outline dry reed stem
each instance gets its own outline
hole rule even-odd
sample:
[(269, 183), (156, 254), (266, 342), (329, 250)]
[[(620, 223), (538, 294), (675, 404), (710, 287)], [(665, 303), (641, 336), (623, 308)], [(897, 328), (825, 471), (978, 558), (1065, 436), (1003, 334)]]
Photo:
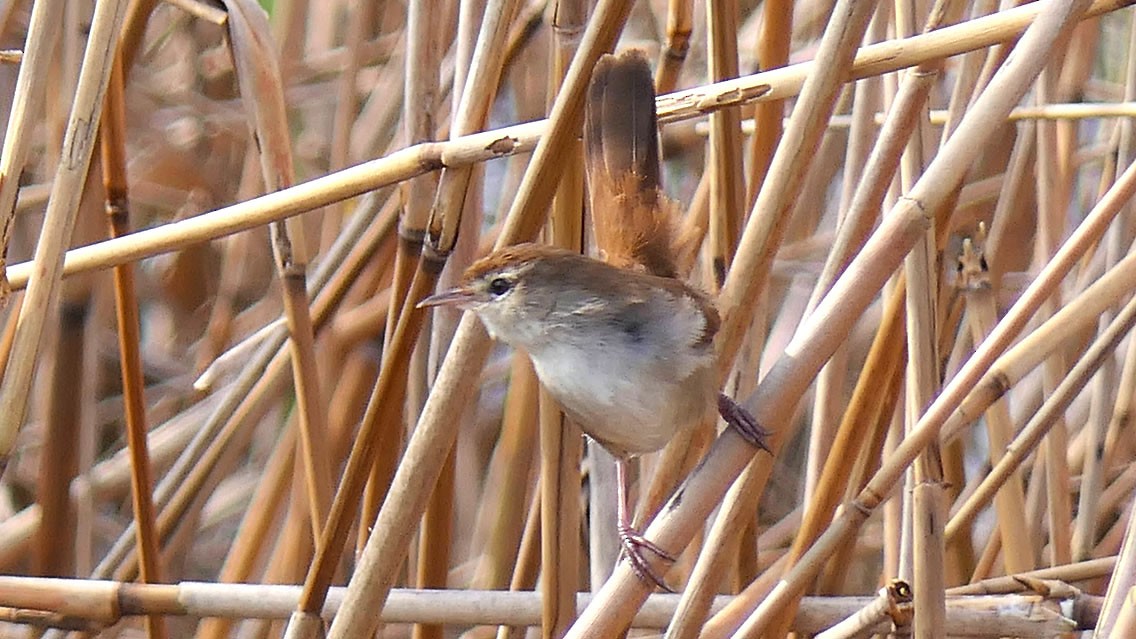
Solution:
[[(914, 590), (914, 631), (919, 637), (945, 638), (944, 553), (943, 525), (946, 518), (946, 507), (941, 449), (938, 441), (933, 441), (920, 453), (910, 477), (914, 487), (909, 509), (905, 513), (912, 540), (912, 556), (901, 558), (900, 579), (907, 578), (909, 570)], [(906, 277), (906, 314), (908, 361), (905, 390), (905, 429), (913, 428), (921, 411), (935, 396), (940, 379), (935, 328), (938, 270), (935, 260), (935, 228), (929, 227), (904, 260), (904, 273)], [(920, 135), (917, 130), (909, 142), (905, 157), (910, 158), (912, 152), (922, 156), (922, 144), (911, 144)], [(923, 163), (921, 157), (912, 162)]]
[(688, 54), (693, 26), (694, 0), (667, 0), (666, 37), (665, 43), (660, 47), (659, 61), (656, 67), (655, 84), (656, 92), (660, 94), (674, 91), (677, 86), (680, 72)]
[(7, 408), (0, 415), (0, 459), (5, 464), (25, 415), (33, 376), (48, 310), (58, 298), (65, 248), (70, 239), (95, 141), (90, 124), (98, 121), (112, 65), (115, 38), (126, 6), (123, 1), (99, 3), (92, 22), (90, 37), (81, 69), (74, 103), (67, 123), (62, 153), (38, 244), (34, 263), (36, 268), (21, 306), (15, 335), (0, 387), (0, 403)]
[[(57, 2), (35, 2), (31, 13), (23, 55), (15, 87), (0, 159), (0, 175), (19, 176), (24, 169), (32, 140), (32, 132), (44, 101), (44, 95), (49, 77), (49, 68), (62, 21), (58, 19), (65, 3)], [(4, 211), (0, 226), (0, 266), (5, 266), (10, 243), (19, 183), (16, 179), (0, 180), (0, 211)], [(7, 297), (5, 285), (0, 284), (0, 300)]]
[[(325, 443), (327, 427), (315, 361), (312, 325), (304, 281), (308, 252), (302, 229), (294, 220), (276, 222), (270, 225), (270, 236), (277, 273), (283, 283), (283, 303), (288, 331), (300, 434), (301, 456), (313, 537), (318, 537), (330, 507), (332, 488), (331, 460)], [(251, 133), (258, 144), (261, 173), (265, 190), (274, 191), (291, 186), (294, 180), (292, 153), (283, 96), (283, 84), (269, 30), (267, 16), (259, 6), (249, 0), (225, 0), (229, 18), (227, 25), (238, 84), (243, 88), (243, 101)]]
[[(1003, 560), (1007, 573), (1020, 573), (1033, 569), (1035, 554), (1026, 529), (1028, 521), (1025, 510), (1025, 496), (1020, 477), (1016, 475), (1009, 479), (1008, 483), (996, 498), (998, 528), (1003, 539), (1013, 539), (1018, 541), (1003, 548)], [(997, 313), (986, 272), (974, 272), (965, 289), (967, 316), (973, 342), (980, 343), (988, 336), (997, 320)], [(998, 400), (985, 411), (991, 463), (995, 463), (1013, 437), (1013, 425), (1007, 402)], [(962, 269), (977, 266), (982, 259), (981, 254), (968, 254), (969, 243), (964, 248), (963, 259), (972, 258), (974, 263), (962, 262)]]
[(1136, 298), (1125, 305), (1116, 317), (1093, 343), (1025, 426), (1007, 447), (1005, 453), (971, 496), (958, 510), (948, 525), (948, 536), (955, 534), (961, 525), (976, 516), (978, 509), (984, 506), (1038, 444), (1055, 420), (1064, 411), (1092, 374), (1098, 369), (1136, 322)]
[[(297, 602), (298, 586), (183, 582), (166, 586), (97, 581), (1, 577), (0, 582), (0, 601), (14, 613), (7, 618), (40, 626), (88, 621), (101, 625), (115, 622), (125, 616), (153, 613), (169, 615), (213, 616), (240, 619), (282, 619)], [(1087, 597), (1067, 588), (1055, 588), (1046, 594), (1014, 594), (956, 597), (949, 599), (949, 627), (969, 637), (1046, 637), (1070, 629), (1074, 621), (1060, 614), (1060, 605), (1099, 605), (1099, 598)], [(536, 625), (540, 617), (540, 594), (533, 592), (464, 591), (394, 590), (380, 616), (387, 623), (405, 623), (420, 620), (443, 624), (496, 624)], [(793, 628), (799, 632), (816, 633), (872, 603), (874, 597), (854, 596), (850, 597), (806, 597), (802, 603), (802, 612)], [(634, 620), (636, 627), (659, 628), (671, 617), (678, 595), (653, 595)], [(333, 616), (343, 604), (346, 589), (335, 588), (321, 614)], [(582, 607), (595, 599), (593, 594), (577, 593), (575, 605)], [(729, 601), (730, 597), (716, 598), (715, 609)]]
[[(900, 579), (911, 578), (914, 589), (914, 632), (921, 637), (945, 637), (945, 547), (942, 530), (947, 511), (942, 453), (938, 440), (934, 441), (922, 451), (909, 478), (914, 487), (906, 516), (905, 529), (912, 537), (912, 555), (901, 557)], [(939, 277), (935, 227), (929, 227), (904, 260), (904, 272), (906, 279), (906, 315), (908, 361), (905, 391), (905, 430), (913, 428), (922, 409), (929, 404), (937, 392), (940, 382), (936, 327), (939, 314), (937, 306)], [(923, 115), (927, 109), (924, 92), (916, 86), (911, 89), (922, 97), (918, 104), (919, 118), (907, 142), (900, 164), (902, 191), (906, 195), (914, 178), (925, 170), (925, 159), (929, 154), (924, 148), (924, 140), (929, 139), (929, 127)], [(923, 31), (936, 29), (953, 20), (962, 7), (960, 2), (938, 1), (932, 6)], [(939, 76), (942, 62), (919, 65), (909, 73), (915, 84), (928, 83)], [(907, 5), (897, 4), (896, 22), (914, 30), (916, 16), (905, 17), (899, 10)], [(946, 229), (947, 225), (941, 218), (935, 226)]]
[[(757, 133), (751, 141), (749, 158), (750, 162), (747, 203), (751, 208), (764, 181), (775, 150), (781, 138), (785, 105), (784, 100), (773, 100), (756, 103), (751, 126)], [(757, 58), (761, 69), (767, 70), (786, 66), (789, 61), (791, 38), (793, 32), (792, 15), (792, 3), (784, 0), (773, 0), (764, 4), (762, 16), (763, 21), (761, 33), (757, 46)]]
[[(442, 31), (436, 26), (446, 4), (433, 0), (417, 0), (407, 4), (406, 27), (406, 50), (403, 88), (402, 143), (409, 145), (436, 140), (443, 116), (437, 114), (441, 107), (440, 67), (443, 59)], [(395, 272), (394, 281), (388, 291), (391, 302), (387, 308), (384, 340), (389, 340), (401, 312), (414, 265), (420, 256), (423, 238), (437, 184), (437, 174), (430, 173), (407, 181), (400, 185), (402, 206), (399, 228), (400, 241), (396, 244)], [(469, 59), (463, 55), (464, 34), (460, 34), (455, 45), (453, 88), (451, 95), (461, 95)], [(371, 483), (364, 499), (362, 521), (372, 521), (379, 509), (373, 498), (376, 493), (388, 489)], [(361, 549), (365, 541), (365, 529), (361, 527), (357, 547)], [(392, 439), (401, 439), (401, 433), (388, 433)], [(452, 100), (452, 109), (456, 117), (457, 100)], [(410, 406), (416, 412), (419, 401), (413, 401)], [(371, 479), (382, 472), (375, 468)]]
[[(132, 472), (132, 504), (136, 525), (140, 580), (144, 583), (161, 583), (160, 548), (156, 532), (152, 472), (147, 440), (143, 374), (140, 349), (141, 335), (138, 301), (132, 263), (115, 267), (115, 300), (119, 333), (119, 350), (124, 409)], [(126, 173), (124, 81), (124, 71), (121, 51), (116, 51), (106, 94), (105, 115), (101, 125), (100, 150), (106, 199), (107, 220), (111, 238), (129, 234), (129, 209)], [(152, 639), (168, 637), (164, 620), (156, 615), (146, 618), (147, 635)]]
[(904, 582), (896, 580), (881, 588), (878, 596), (862, 609), (851, 616), (816, 635), (816, 639), (852, 639), (861, 635), (886, 620), (898, 629), (909, 625), (912, 593), (909, 585)]
[[(741, 113), (739, 106), (715, 111), (709, 115), (710, 134), (707, 171), (710, 182), (710, 211), (707, 243), (705, 250), (713, 277), (709, 281), (714, 291), (721, 288), (733, 258), (745, 216), (746, 182), (742, 159)], [(739, 5), (736, 0), (707, 3), (709, 78), (713, 81), (732, 79), (739, 75), (737, 39)]]

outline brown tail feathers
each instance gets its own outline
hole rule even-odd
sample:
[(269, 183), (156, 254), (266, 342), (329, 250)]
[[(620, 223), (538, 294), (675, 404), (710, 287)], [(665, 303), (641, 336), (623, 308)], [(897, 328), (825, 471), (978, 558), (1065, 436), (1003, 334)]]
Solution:
[(653, 82), (649, 65), (642, 52), (631, 50), (618, 56), (604, 55), (596, 64), (587, 96), (584, 130), (585, 164), (597, 245), (605, 260), (619, 267), (642, 269), (655, 275), (677, 277), (673, 241), (676, 205), (660, 191), (661, 180)]

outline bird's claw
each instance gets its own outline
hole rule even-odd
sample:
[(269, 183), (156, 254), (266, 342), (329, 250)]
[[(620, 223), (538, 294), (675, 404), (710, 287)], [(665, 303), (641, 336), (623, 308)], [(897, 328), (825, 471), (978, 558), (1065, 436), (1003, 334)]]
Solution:
[(744, 408), (724, 393), (720, 393), (718, 399), (718, 410), (723, 419), (731, 426), (748, 442), (752, 445), (771, 454), (772, 452), (765, 439), (771, 434), (759, 425), (756, 419)]
[(653, 569), (643, 556), (643, 550), (648, 551), (669, 562), (675, 562), (675, 556), (660, 547), (629, 526), (621, 524), (617, 528), (623, 550), (633, 570), (640, 579), (646, 582), (650, 582), (666, 592), (674, 592)]

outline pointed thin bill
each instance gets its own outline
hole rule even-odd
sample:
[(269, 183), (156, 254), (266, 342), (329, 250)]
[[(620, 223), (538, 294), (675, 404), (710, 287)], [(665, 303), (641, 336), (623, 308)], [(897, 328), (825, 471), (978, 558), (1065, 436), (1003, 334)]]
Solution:
[(424, 299), (417, 304), (417, 308), (422, 308), (440, 306), (459, 306), (473, 300), (473, 293), (467, 289), (457, 288), (430, 296)]

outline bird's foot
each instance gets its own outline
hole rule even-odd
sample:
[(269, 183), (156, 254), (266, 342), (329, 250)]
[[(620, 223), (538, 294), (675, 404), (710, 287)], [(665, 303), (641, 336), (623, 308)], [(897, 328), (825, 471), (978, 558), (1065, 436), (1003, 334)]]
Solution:
[(652, 568), (643, 555), (643, 551), (648, 551), (665, 560), (672, 563), (676, 560), (675, 556), (661, 548), (628, 525), (620, 523), (617, 527), (623, 551), (636, 575), (643, 581), (652, 583), (661, 589), (670, 592), (674, 592)]
[(718, 399), (718, 411), (727, 424), (735, 428), (742, 437), (752, 445), (767, 452), (772, 453), (765, 439), (771, 434), (759, 425), (756, 419), (744, 408), (724, 393), (720, 393)]

